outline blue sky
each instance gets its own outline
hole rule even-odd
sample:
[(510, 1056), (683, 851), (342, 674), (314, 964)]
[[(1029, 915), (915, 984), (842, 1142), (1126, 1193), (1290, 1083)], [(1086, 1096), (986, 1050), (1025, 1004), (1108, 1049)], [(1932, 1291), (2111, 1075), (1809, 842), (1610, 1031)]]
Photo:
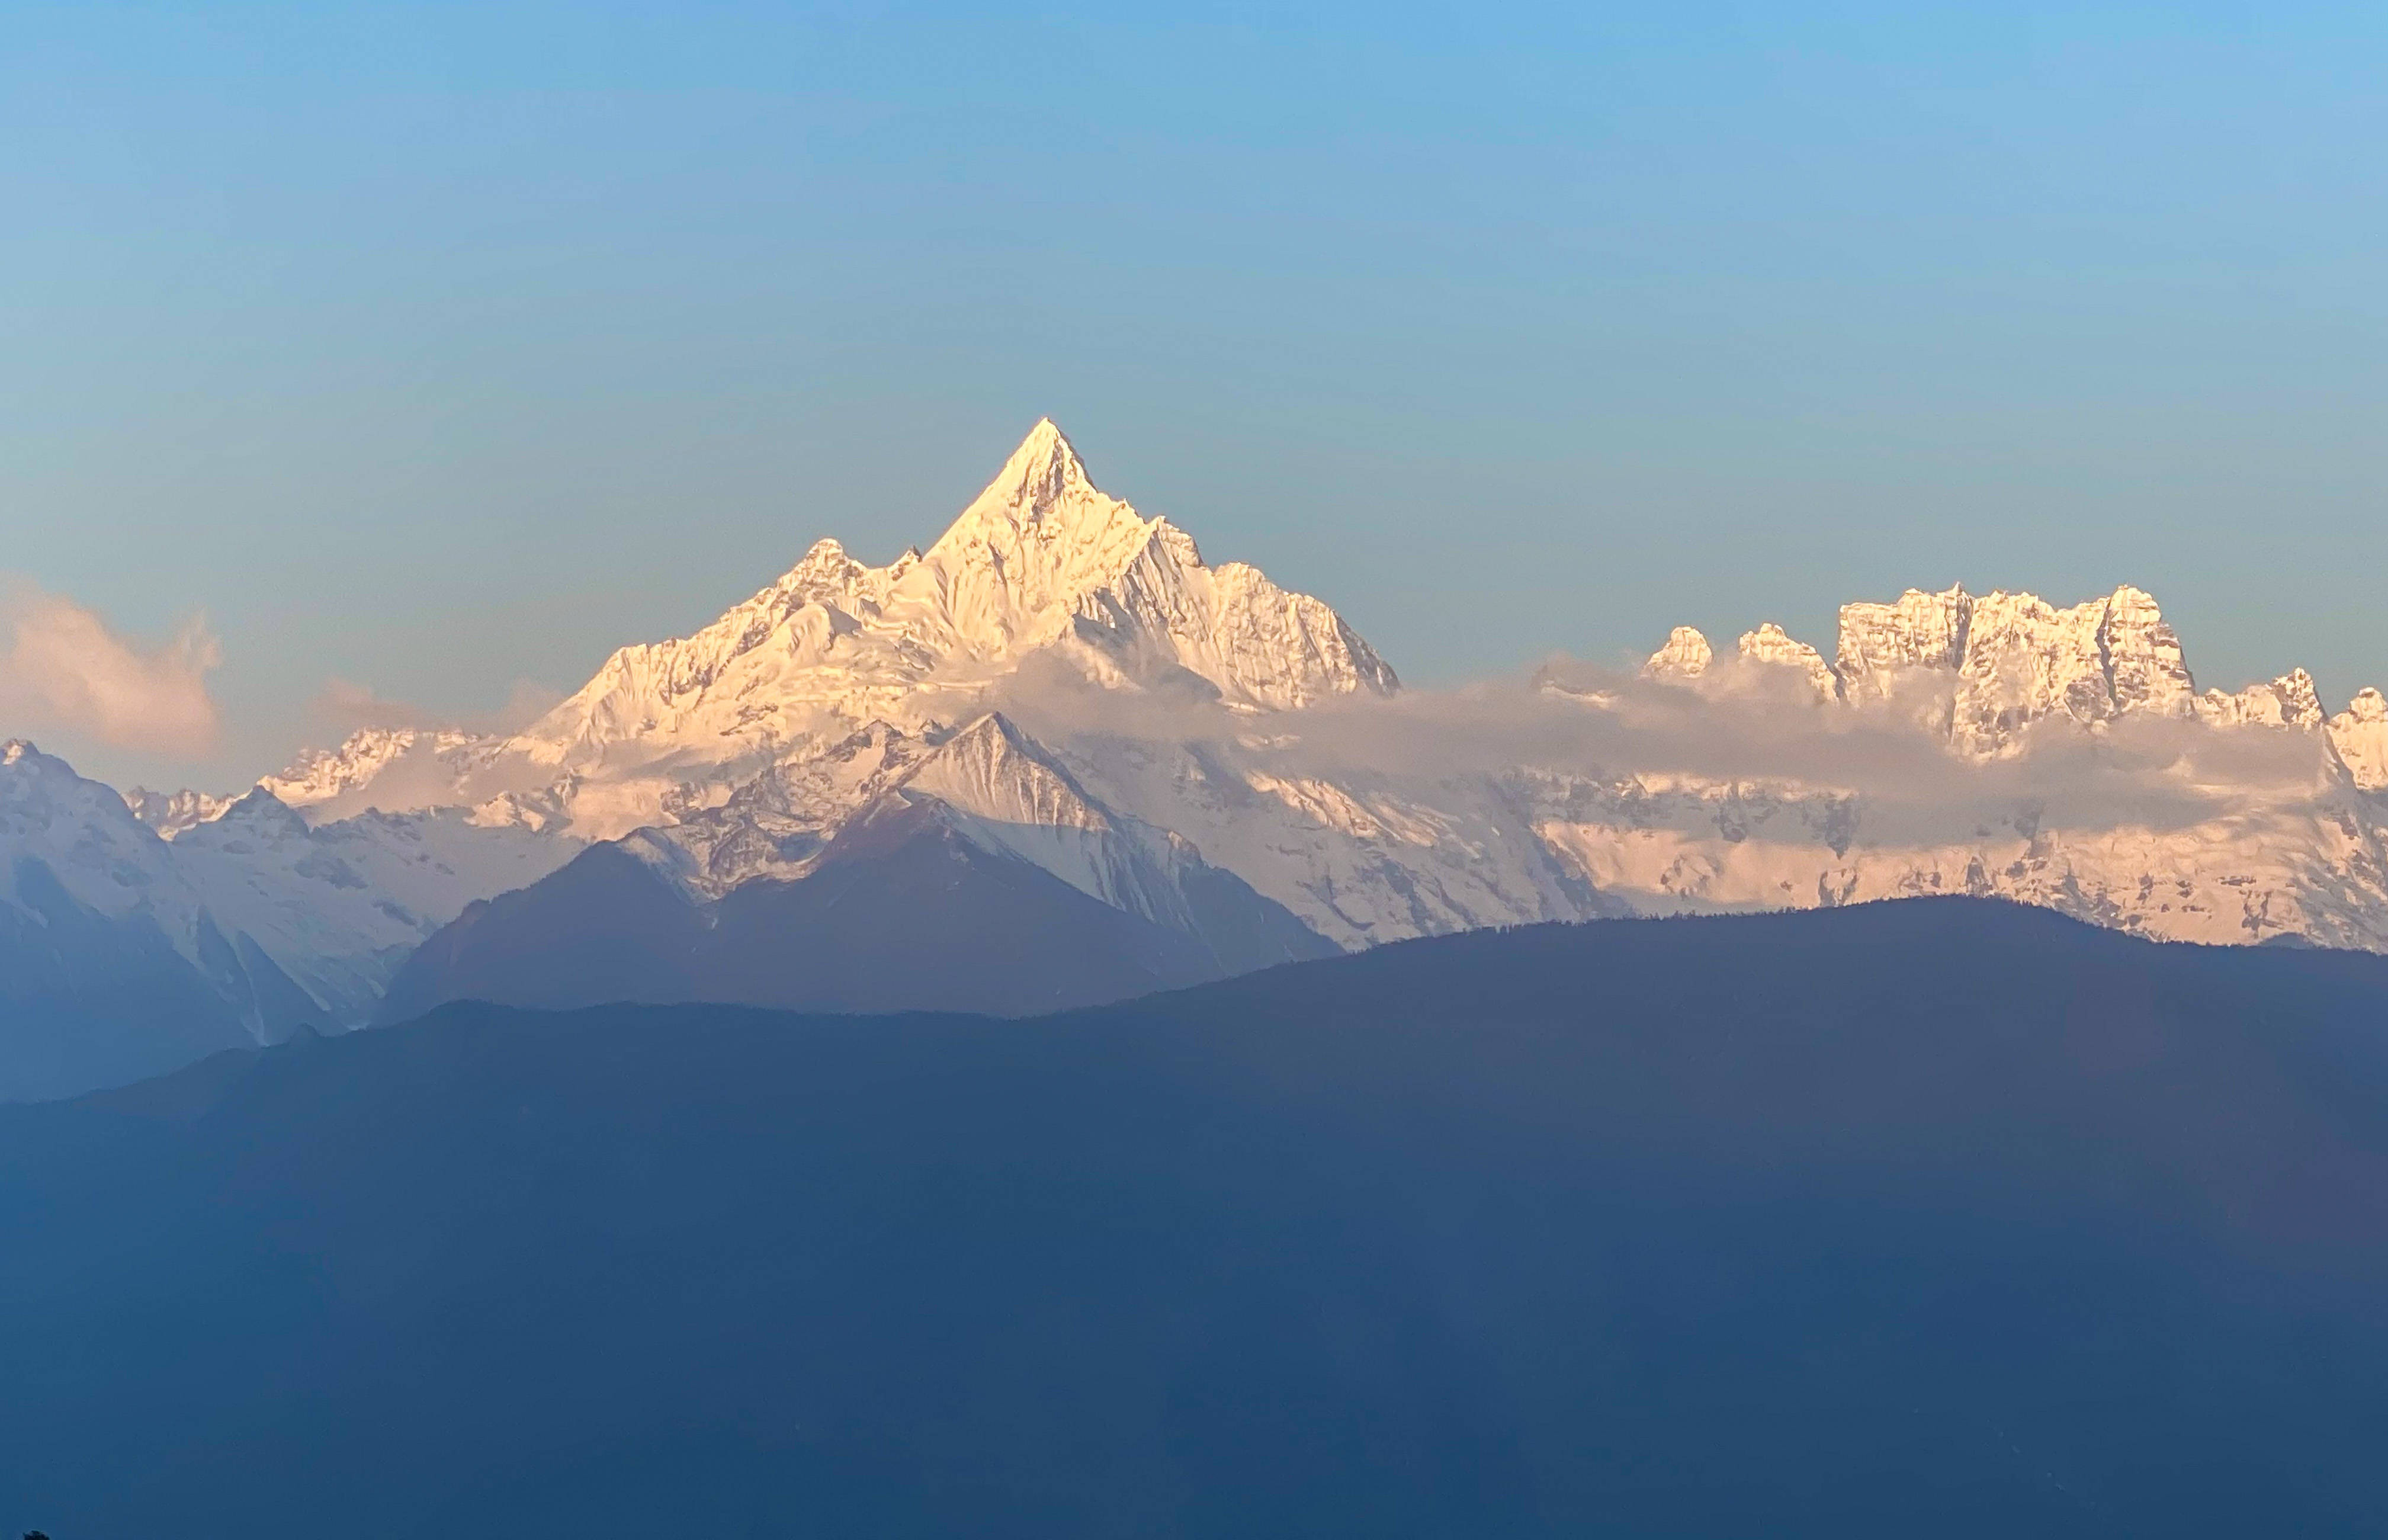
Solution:
[(2305, 663), (2332, 701), (2388, 676), (2383, 461), (2388, 12), (2350, 6), (107, 6), (0, 7), (0, 568), (156, 641), (202, 611), (221, 643), (222, 743), (192, 761), (43, 732), (95, 774), (231, 786), (332, 729), (314, 703), (336, 678), (440, 716), (496, 710), (522, 680), (571, 688), (616, 643), (686, 631), (767, 581), (826, 532), (874, 560), (934, 534), (1040, 414), (1061, 421), (1108, 489), (1340, 606), (1409, 678), (1448, 681), (1565, 652), (1603, 661), (1649, 650), (1677, 622), (1727, 636), (1771, 617), (1829, 652), (1836, 605), (1914, 586), (2027, 587), (2064, 603), (2132, 580), (2160, 595), (2204, 682), (2231, 686)]

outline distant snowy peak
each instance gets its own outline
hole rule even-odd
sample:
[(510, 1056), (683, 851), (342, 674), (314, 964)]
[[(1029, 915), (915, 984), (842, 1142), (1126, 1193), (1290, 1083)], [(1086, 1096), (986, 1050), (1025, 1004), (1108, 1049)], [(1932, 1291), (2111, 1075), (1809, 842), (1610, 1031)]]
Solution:
[(152, 908), (171, 940), (188, 956), (195, 954), (197, 897), (176, 872), (171, 850), (112, 788), (79, 775), (68, 762), (42, 752), (30, 740), (13, 739), (0, 745), (0, 904), (26, 902), (28, 881), (46, 887), (54, 885), (82, 908), (115, 920)]
[(235, 797), (183, 789), (167, 794), (135, 786), (121, 794), (134, 817), (169, 841), (192, 828), (218, 818), (236, 801)]
[(1751, 663), (1794, 669), (1823, 699), (1833, 699), (1838, 692), (1836, 676), (1815, 648), (1793, 639), (1775, 622), (1767, 622), (1738, 638), (1737, 655)]
[[(2328, 719), (2305, 669), (2232, 694), (2198, 690), (2178, 637), (2150, 593), (2127, 584), (2100, 598), (2061, 609), (2030, 593), (1907, 591), (1894, 603), (1859, 602), (1843, 605), (1834, 663), (1769, 622), (1742, 636), (1737, 652), (1744, 662), (1796, 668), (1822, 697), (1860, 706), (1890, 700), (1916, 680), (1938, 682), (1935, 720), (1959, 751), (1979, 756), (2005, 752), (2031, 723), (2057, 717), (2092, 725), (2128, 716), (2196, 719), (2216, 725), (2326, 730), (2356, 783), (2368, 790), (2388, 786), (2388, 709), (2359, 699), (2348, 712)], [(1644, 666), (1645, 677), (1679, 682), (1705, 679), (1711, 667), (1711, 648), (1701, 632), (1679, 627)]]
[[(258, 784), (288, 807), (311, 809), (355, 799), (351, 795), (389, 776), (400, 765), (420, 762), (444, 779), (459, 777), (494, 753), (500, 740), (459, 730), (370, 727), (356, 731), (337, 748), (306, 750), (286, 770), (261, 778)], [(331, 816), (363, 810), (362, 804), (338, 808)], [(392, 801), (391, 809), (414, 804)]]
[[(538, 880), (578, 849), (578, 841), (474, 825), (462, 811), (365, 816), (311, 824), (262, 785), (234, 800), (182, 795), (185, 808), (214, 802), (213, 815), (181, 827), (171, 843), (139, 815), (138, 802), (19, 741), (0, 747), (0, 944), (34, 935), (37, 954), (50, 957), (66, 937), (101, 938), (120, 960), (146, 956), (194, 989), (177, 1010), (199, 1000), (257, 1041), (303, 1022), (339, 1027), (362, 1023), (400, 957), (472, 901)], [(69, 1002), (118, 983), (94, 975), (70, 981)], [(0, 970), (28, 965), (21, 952)]]
[(2310, 676), (2301, 668), (2267, 683), (2247, 686), (2234, 694), (2210, 688), (2198, 697), (2195, 709), (2199, 719), (2219, 725), (2256, 725), (2313, 731), (2324, 728), (2326, 716)]
[(1904, 671), (1917, 668), (1956, 674), (1949, 732), (1954, 744), (1975, 753), (1995, 752), (2032, 721), (2057, 715), (2093, 724), (2130, 712), (2174, 717), (2191, 716), (2196, 693), (2178, 639), (2151, 595), (2127, 584), (2108, 595), (2061, 610), (2030, 593), (1970, 595), (1960, 586), (1934, 595), (1911, 590), (1893, 605), (1854, 604), (1843, 606), (1835, 669), (1846, 698), (1858, 702), (1888, 697)]
[[(1830, 700), (1838, 694), (1838, 680), (1815, 648), (1791, 638), (1777, 622), (1766, 622), (1738, 638), (1735, 655), (1740, 664), (1762, 669), (1788, 668), (1822, 699)], [(1677, 684), (1713, 681), (1710, 671), (1715, 660), (1714, 649), (1704, 633), (1692, 627), (1678, 627), (1642, 667), (1643, 677)]]
[(206, 821), (210, 835), (231, 840), (248, 834), (270, 838), (305, 839), (311, 830), (298, 812), (261, 784), (228, 803), (215, 818)]
[(1189, 535), (1098, 490), (1060, 429), (1042, 420), (934, 544), (878, 568), (859, 564), (834, 541), (819, 541), (784, 577), (692, 636), (619, 650), (586, 686), (515, 740), (534, 760), (578, 767), (690, 749), (719, 759), (874, 718), (908, 723), (967, 714), (966, 702), (1033, 654), (1049, 649), (1103, 682), (1130, 684), (1197, 678), (1233, 706), (1291, 708), (1339, 694), (1396, 688), (1393, 671), (1323, 602), (1280, 589), (1249, 566), (1208, 566)]
[(1670, 632), (1665, 643), (1646, 660), (1642, 670), (1645, 677), (1662, 681), (1682, 681), (1703, 677), (1713, 659), (1713, 649), (1703, 632), (1692, 627), (1676, 627)]
[(2366, 791), (2388, 790), (2388, 702), (2378, 689), (2367, 688), (2357, 693), (2345, 711), (2330, 719), (2327, 726), (2331, 743), (2357, 786)]

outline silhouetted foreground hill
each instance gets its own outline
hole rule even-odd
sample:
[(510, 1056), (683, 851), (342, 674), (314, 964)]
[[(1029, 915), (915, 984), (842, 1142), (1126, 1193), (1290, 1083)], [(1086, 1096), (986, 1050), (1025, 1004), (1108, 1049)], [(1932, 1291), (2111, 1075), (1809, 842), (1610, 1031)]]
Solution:
[(1052, 1019), (804, 1018), (716, 1008), (605, 1008), (558, 1017), (454, 1006), (418, 1025), (237, 1056), (80, 1102), (0, 1111), (0, 1521), (79, 1537), (838, 1535), (2208, 1534), (2373, 1533), (2388, 1483), (2388, 960), (2324, 952), (2159, 948), (2026, 909), (1950, 900), (1755, 918), (1594, 923), (1424, 941)]

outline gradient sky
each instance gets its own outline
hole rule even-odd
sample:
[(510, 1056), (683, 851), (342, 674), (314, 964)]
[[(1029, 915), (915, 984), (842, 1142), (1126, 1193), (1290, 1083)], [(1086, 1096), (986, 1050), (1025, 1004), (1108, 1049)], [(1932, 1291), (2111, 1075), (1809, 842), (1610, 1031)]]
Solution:
[(1104, 487), (1337, 605), (1413, 681), (1448, 681), (1565, 652), (1604, 661), (1646, 652), (1677, 622), (1728, 638), (1770, 617), (1829, 652), (1837, 604), (1914, 586), (2026, 587), (2065, 603), (2133, 580), (2161, 596), (2204, 682), (2232, 686), (2305, 663), (2332, 703), (2388, 675), (2382, 451), (2388, 330), (2388, 14), (2376, 6), (1416, 6), (1046, 7), (521, 5), (0, 7), (0, 569), (154, 640), (201, 610), (222, 640), (222, 746), (192, 763), (43, 733), (91, 774), (233, 786), (340, 726), (315, 703), (336, 677), (441, 716), (496, 710), (522, 680), (572, 688), (617, 643), (687, 631), (765, 583), (825, 532), (874, 561), (934, 535), (1040, 414), (1061, 421)]

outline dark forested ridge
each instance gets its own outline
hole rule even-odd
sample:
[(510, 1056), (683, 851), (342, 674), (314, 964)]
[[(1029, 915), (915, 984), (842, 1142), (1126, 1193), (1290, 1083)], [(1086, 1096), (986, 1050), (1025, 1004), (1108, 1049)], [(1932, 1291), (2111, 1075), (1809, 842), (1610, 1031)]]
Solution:
[(2388, 960), (2332, 952), (2158, 947), (2022, 908), (1950, 899), (1785, 915), (1545, 927), (1408, 944), (1053, 1018), (799, 1017), (715, 1007), (609, 1007), (553, 1015), (454, 1005), (412, 1025), (235, 1055), (82, 1101), (0, 1110), (0, 1521), (59, 1535), (1317, 1535), (2368, 1534), (2382, 1509), (2388, 1355)]

